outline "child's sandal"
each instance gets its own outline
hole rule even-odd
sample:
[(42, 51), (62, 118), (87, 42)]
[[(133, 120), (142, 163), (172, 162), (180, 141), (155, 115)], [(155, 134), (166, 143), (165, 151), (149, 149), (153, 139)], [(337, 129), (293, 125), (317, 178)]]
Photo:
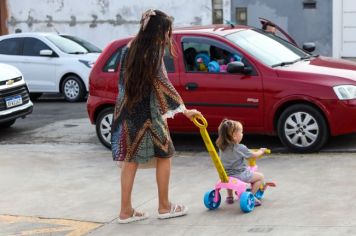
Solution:
[(227, 198), (226, 196), (226, 203), (229, 204), (233, 204), (234, 202), (234, 198), (232, 196), (228, 196)]
[(257, 207), (262, 205), (262, 203), (259, 199), (255, 198), (254, 206)]

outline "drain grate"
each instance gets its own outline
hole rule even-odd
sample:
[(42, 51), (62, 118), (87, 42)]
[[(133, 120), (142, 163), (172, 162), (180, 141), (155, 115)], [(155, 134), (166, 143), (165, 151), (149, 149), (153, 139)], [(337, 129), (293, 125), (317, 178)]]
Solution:
[(64, 127), (67, 128), (76, 127), (80, 125), (68, 124), (64, 124)]

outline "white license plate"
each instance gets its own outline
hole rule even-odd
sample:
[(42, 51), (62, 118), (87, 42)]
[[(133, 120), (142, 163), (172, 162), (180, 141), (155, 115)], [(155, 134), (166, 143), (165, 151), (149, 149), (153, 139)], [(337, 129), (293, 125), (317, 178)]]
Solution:
[(21, 105), (23, 101), (22, 102), (22, 98), (21, 95), (16, 95), (18, 96), (9, 97), (5, 98), (6, 103), (6, 107), (9, 108), (19, 105)]

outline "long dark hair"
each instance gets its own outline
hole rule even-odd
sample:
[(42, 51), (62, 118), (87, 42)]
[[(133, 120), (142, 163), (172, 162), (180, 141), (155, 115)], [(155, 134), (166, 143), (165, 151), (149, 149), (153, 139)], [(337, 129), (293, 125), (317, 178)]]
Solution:
[(148, 95), (151, 90), (154, 79), (158, 76), (159, 70), (162, 63), (165, 47), (168, 46), (169, 51), (172, 56), (174, 55), (172, 37), (172, 18), (160, 10), (148, 10), (142, 16), (140, 29), (136, 37), (130, 43), (126, 61), (125, 80), (125, 86), (126, 106), (129, 110), (132, 109), (133, 105), (140, 101), (143, 97)]

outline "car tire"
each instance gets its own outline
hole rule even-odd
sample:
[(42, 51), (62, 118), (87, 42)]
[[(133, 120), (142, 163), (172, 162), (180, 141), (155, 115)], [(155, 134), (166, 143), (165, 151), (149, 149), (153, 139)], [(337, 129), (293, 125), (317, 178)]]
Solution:
[(31, 101), (35, 101), (39, 99), (38, 98), (42, 96), (44, 94), (42, 93), (30, 93), (30, 97)]
[(106, 147), (110, 149), (111, 147), (111, 127), (113, 116), (113, 110), (115, 110), (111, 107), (103, 109), (101, 112), (100, 112), (96, 121), (96, 132), (99, 139), (102, 144)]
[(8, 128), (14, 124), (16, 120), (15, 118), (14, 120), (12, 120), (2, 123), (0, 123), (0, 128)]
[(278, 135), (282, 143), (286, 146), (293, 151), (302, 153), (309, 152), (315, 152), (319, 150), (327, 141), (329, 136), (329, 132), (327, 124), (322, 114), (315, 108), (309, 105), (303, 104), (297, 104), (287, 108), (287, 109), (283, 111), (278, 121), (277, 128)]
[(85, 86), (84, 85), (82, 81), (78, 76), (74, 75), (69, 75), (63, 80), (61, 90), (64, 97), (68, 102), (78, 102), (83, 101), (86, 94)]

